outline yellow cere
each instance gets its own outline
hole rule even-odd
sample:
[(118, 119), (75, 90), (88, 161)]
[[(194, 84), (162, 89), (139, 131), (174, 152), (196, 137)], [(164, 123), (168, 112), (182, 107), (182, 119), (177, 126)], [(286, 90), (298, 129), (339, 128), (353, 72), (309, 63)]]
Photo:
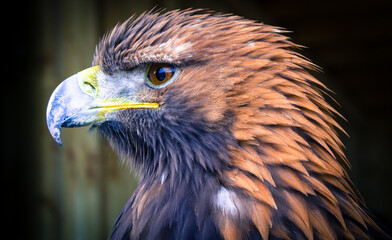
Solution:
[(78, 84), (82, 91), (91, 96), (95, 97), (98, 95), (98, 91), (97, 74), (100, 69), (100, 66), (95, 66), (88, 68), (78, 73)]
[(157, 109), (160, 105), (157, 103), (153, 103), (132, 101), (123, 98), (103, 99), (97, 99), (98, 91), (97, 74), (100, 69), (100, 66), (95, 66), (86, 69), (78, 73), (78, 82), (79, 86), (83, 92), (95, 98), (95, 102), (94, 106), (89, 109), (95, 109), (99, 111), (99, 115), (104, 119), (104, 115), (109, 112), (125, 109)]

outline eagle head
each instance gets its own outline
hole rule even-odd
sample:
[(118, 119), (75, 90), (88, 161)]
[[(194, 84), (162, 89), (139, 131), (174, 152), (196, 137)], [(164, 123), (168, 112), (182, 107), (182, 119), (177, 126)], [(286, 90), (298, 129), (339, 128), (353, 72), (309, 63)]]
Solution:
[(60, 128), (90, 125), (104, 136), (116, 150), (140, 172), (140, 184), (121, 213), (113, 228), (112, 238), (151, 239), (266, 239), (274, 237), (281, 239), (323, 239), (367, 237), (369, 232), (377, 227), (367, 214), (366, 208), (349, 179), (344, 167), (346, 161), (337, 132), (340, 128), (333, 116), (338, 113), (325, 101), (323, 84), (309, 74), (308, 70), (316, 68), (313, 64), (292, 50), (296, 46), (283, 34), (283, 29), (259, 23), (236, 16), (193, 10), (165, 12), (147, 12), (136, 18), (131, 18), (116, 27), (102, 39), (96, 48), (92, 66), (65, 80), (53, 92), (47, 108), (47, 125), (54, 139), (61, 145)]

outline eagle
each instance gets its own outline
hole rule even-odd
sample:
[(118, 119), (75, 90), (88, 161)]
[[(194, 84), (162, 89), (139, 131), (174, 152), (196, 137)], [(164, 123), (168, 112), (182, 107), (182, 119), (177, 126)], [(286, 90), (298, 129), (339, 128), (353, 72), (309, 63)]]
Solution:
[(76, 127), (90, 125), (103, 136), (119, 154), (139, 174), (139, 185), (119, 215), (110, 234), (111, 239), (301, 239), (374, 239), (387, 238), (375, 222), (347, 173), (348, 164), (339, 135), (345, 133), (335, 119), (342, 116), (327, 102), (329, 89), (309, 73), (319, 68), (295, 50), (301, 47), (284, 35), (285, 29), (246, 19), (235, 15), (195, 9), (168, 11), (149, 11), (115, 26), (113, 30), (101, 39), (95, 50), (92, 66), (66, 79), (52, 93), (47, 108), (47, 125), (54, 140), (61, 145), (60, 131), (62, 127)]

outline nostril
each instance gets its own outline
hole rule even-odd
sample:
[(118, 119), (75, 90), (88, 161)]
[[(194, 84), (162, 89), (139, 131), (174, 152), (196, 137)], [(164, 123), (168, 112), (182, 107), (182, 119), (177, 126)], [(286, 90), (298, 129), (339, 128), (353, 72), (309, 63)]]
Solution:
[(82, 71), (78, 73), (78, 83), (81, 90), (85, 93), (95, 98), (98, 94), (98, 90), (97, 75), (98, 72), (100, 67), (99, 66), (96, 66), (89, 68)]
[(96, 97), (98, 96), (98, 88), (97, 75), (99, 70), (99, 66), (95, 66), (86, 69), (78, 73), (78, 83), (81, 90), (85, 93), (95, 98)]
[(81, 79), (79, 83), (79, 85), (82, 91), (91, 96), (96, 97), (98, 93), (98, 87), (95, 81), (93, 80), (88, 78), (86, 79)]
[(93, 90), (95, 90), (96, 89), (93, 84), (87, 81), (85, 81), (84, 84), (85, 85)]

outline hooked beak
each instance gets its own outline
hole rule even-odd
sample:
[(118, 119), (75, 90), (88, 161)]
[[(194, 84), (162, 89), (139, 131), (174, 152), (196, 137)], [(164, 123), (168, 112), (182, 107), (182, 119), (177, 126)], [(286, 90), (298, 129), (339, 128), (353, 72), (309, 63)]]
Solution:
[(84, 70), (66, 79), (55, 89), (50, 98), (48, 104), (46, 114), (47, 125), (50, 133), (56, 142), (61, 146), (62, 144), (60, 136), (61, 131), (61, 127), (79, 127), (106, 120), (106, 113), (122, 109), (139, 108), (159, 108), (159, 103), (143, 103), (121, 99), (102, 99), (98, 98), (98, 94), (99, 88), (97, 80), (97, 75), (100, 68), (98, 65)]

